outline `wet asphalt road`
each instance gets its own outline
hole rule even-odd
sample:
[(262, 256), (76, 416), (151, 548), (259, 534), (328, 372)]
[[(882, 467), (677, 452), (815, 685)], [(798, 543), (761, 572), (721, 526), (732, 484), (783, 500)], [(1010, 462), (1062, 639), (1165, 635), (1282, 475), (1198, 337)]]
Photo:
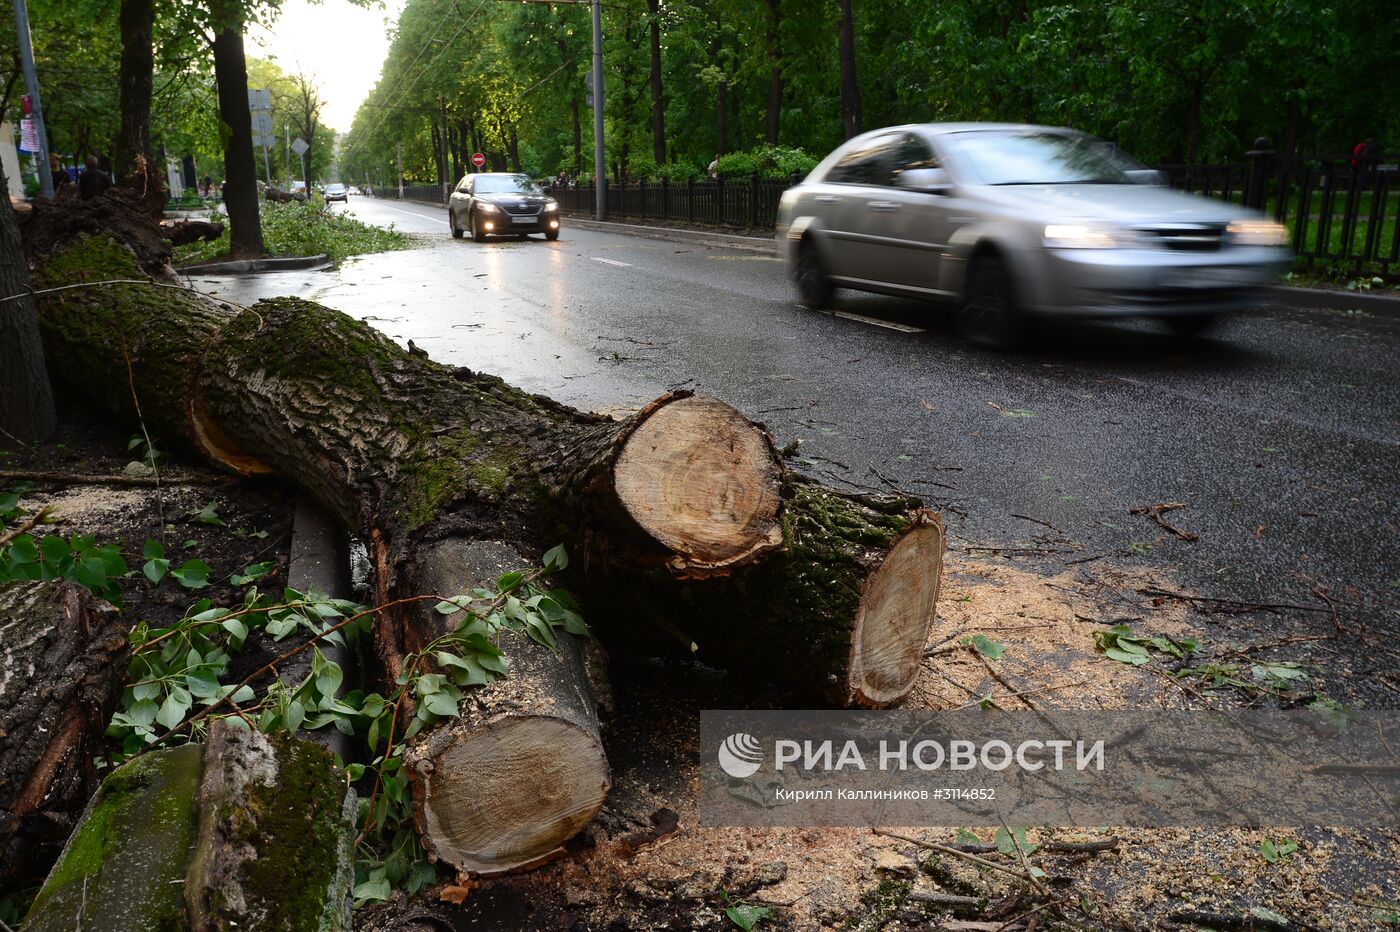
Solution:
[[(938, 308), (898, 299), (840, 292), (834, 306), (849, 318), (798, 307), (772, 253), (567, 228), (558, 243), (453, 241), (442, 209), (360, 197), (347, 207), (363, 219), (426, 236), (424, 249), (352, 259), (338, 270), (195, 282), (236, 302), (285, 292), (307, 296), (367, 320), (402, 343), (410, 339), (442, 362), (495, 372), (516, 384), (582, 407), (622, 411), (678, 385), (720, 397), (769, 426), (781, 445), (801, 438), (798, 466), (830, 482), (914, 491), (947, 512), (952, 546), (1025, 547), (1073, 552), (1023, 555), (1050, 572), (1087, 557), (1147, 565), (1199, 594), (1322, 607), (1321, 588), (1352, 618), (1388, 632), (1400, 629), (1400, 319), (1271, 305), (1237, 317), (1206, 339), (1179, 340), (1150, 322), (1056, 325), (1022, 354), (1002, 355), (975, 349), (941, 326)], [(1166, 520), (1200, 537), (1193, 543), (1178, 539), (1129, 509), (1161, 502), (1185, 503)]]

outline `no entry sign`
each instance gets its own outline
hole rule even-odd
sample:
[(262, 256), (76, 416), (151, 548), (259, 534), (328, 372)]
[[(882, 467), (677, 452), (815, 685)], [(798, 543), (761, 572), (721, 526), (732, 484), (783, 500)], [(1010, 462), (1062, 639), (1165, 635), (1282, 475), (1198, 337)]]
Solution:
[(484, 154), (477, 152), (472, 155), (471, 160), (472, 164), (476, 167), (479, 168), (485, 165), (486, 161)]

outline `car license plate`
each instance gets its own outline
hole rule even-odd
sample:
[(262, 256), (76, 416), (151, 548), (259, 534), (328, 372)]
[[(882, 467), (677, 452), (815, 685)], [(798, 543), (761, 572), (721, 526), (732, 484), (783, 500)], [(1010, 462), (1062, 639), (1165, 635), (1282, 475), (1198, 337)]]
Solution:
[(538, 222), (538, 218), (533, 216), (529, 217), (518, 217), (514, 218), (514, 222), (518, 224), (533, 224)]
[(1160, 281), (1163, 287), (1197, 289), (1236, 287), (1253, 283), (1256, 279), (1255, 273), (1250, 269), (1231, 267), (1217, 267), (1208, 266), (1172, 271), (1163, 274)]

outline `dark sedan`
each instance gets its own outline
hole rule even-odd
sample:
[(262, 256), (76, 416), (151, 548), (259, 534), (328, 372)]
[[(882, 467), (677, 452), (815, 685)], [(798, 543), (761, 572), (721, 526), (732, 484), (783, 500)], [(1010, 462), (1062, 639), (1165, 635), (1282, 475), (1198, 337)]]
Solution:
[(543, 233), (548, 240), (557, 240), (560, 228), (559, 206), (525, 174), (505, 173), (480, 173), (466, 175), (452, 194), (448, 205), (449, 223), (453, 237), (460, 238), (469, 233), (472, 239), (479, 242), (492, 235), (516, 235), (522, 238), (532, 233)]

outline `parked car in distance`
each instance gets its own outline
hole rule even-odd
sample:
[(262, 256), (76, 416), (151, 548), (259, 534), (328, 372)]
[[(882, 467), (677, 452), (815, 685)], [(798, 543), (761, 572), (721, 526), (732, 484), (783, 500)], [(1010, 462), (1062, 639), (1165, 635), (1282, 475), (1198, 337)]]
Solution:
[(1275, 279), (1290, 259), (1285, 228), (1253, 210), (1165, 188), (1157, 174), (1103, 140), (1069, 129), (1029, 125), (960, 123), (912, 125), (876, 130), (851, 139), (826, 157), (802, 183), (784, 192), (778, 211), (777, 246), (805, 304), (825, 306), (836, 287), (943, 300), (953, 305), (960, 330), (975, 343), (999, 348), (1017, 341), (1029, 317), (1157, 317), (1182, 334), (1201, 332), (1224, 312), (1248, 306), (1263, 285)]
[(448, 206), (449, 224), (453, 236), (458, 239), (469, 233), (472, 239), (479, 242), (492, 235), (517, 235), (523, 238), (532, 233), (543, 233), (548, 240), (557, 240), (560, 232), (560, 216), (558, 203), (544, 192), (528, 175), (513, 173), (477, 173), (465, 175), (451, 195)]
[(326, 185), (323, 192), (323, 197), (326, 202), (339, 201), (348, 203), (348, 192), (346, 186), (340, 183), (332, 183)]

